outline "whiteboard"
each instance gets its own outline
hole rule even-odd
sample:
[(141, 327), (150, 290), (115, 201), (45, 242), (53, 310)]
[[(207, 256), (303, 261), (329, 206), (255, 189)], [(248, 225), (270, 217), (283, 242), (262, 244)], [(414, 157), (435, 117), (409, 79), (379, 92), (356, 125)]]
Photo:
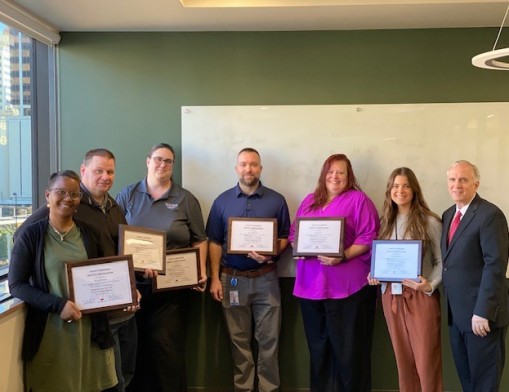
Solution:
[[(238, 183), (234, 168), (237, 154), (243, 147), (253, 147), (260, 152), (263, 169), (261, 177), (263, 184), (283, 194), (288, 202), (292, 222), (301, 200), (314, 190), (324, 160), (333, 153), (345, 153), (351, 160), (354, 172), (363, 190), (373, 200), (379, 212), (382, 206), (387, 179), (392, 170), (405, 165), (415, 172), (430, 208), (439, 215), (453, 203), (448, 193), (446, 183), (446, 170), (455, 160), (466, 159), (477, 165), (481, 174), (479, 194), (500, 207), (509, 217), (509, 103), (445, 103), (439, 104), (277, 106), (182, 106), (182, 184), (199, 199), (206, 220), (213, 201), (219, 194)], [(281, 276), (294, 276), (294, 263), (288, 250), (278, 265)]]

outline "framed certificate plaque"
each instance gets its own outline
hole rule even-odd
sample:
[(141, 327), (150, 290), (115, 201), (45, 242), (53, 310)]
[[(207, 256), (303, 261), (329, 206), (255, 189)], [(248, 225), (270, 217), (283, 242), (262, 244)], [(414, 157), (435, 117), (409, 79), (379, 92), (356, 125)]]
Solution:
[(277, 255), (277, 219), (273, 218), (252, 218), (230, 217), (228, 221), (227, 253), (232, 254), (246, 254), (253, 251), (265, 255)]
[(136, 271), (145, 271), (145, 269), (151, 269), (156, 271), (160, 274), (166, 274), (166, 268), (165, 266), (166, 260), (165, 256), (166, 252), (166, 232), (142, 227), (121, 224), (119, 227), (119, 254), (127, 255), (132, 253), (134, 269)]
[(418, 277), (421, 273), (422, 263), (422, 240), (374, 240), (372, 246), (371, 269), (371, 278), (387, 282), (400, 282), (406, 279), (418, 281)]
[(130, 255), (121, 255), (123, 256), (106, 257), (74, 262), (66, 262), (65, 264), (69, 294), (69, 298), (77, 305), (83, 314), (120, 309), (122, 309), (136, 304), (137, 299), (132, 256)]
[(166, 250), (166, 275), (158, 275), (153, 281), (153, 291), (159, 291), (198, 287), (201, 273), (200, 268), (200, 253), (198, 248), (182, 248), (184, 249)]
[(293, 253), (294, 256), (314, 256), (321, 255), (333, 257), (343, 257), (344, 217), (297, 217), (295, 223), (295, 237)]

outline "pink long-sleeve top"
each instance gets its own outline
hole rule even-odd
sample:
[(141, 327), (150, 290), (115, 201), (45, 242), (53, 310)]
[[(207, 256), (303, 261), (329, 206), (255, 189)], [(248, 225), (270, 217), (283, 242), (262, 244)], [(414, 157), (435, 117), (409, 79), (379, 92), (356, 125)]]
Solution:
[[(302, 260), (297, 260), (295, 285), (293, 294), (298, 297), (308, 299), (338, 299), (345, 298), (355, 293), (367, 284), (367, 276), (370, 270), (371, 248), (372, 241), (376, 238), (379, 227), (379, 221), (376, 209), (372, 201), (362, 191), (354, 190), (349, 190), (337, 196), (327, 206), (310, 211), (309, 207), (313, 202), (313, 194), (309, 194), (302, 202), (296, 214), (297, 217), (344, 217), (344, 249), (349, 248), (352, 244), (365, 245), (370, 247), (369, 251), (351, 259), (345, 260), (335, 266), (322, 265), (316, 257), (307, 257)], [(295, 221), (290, 228), (289, 240), (293, 243), (295, 236)]]

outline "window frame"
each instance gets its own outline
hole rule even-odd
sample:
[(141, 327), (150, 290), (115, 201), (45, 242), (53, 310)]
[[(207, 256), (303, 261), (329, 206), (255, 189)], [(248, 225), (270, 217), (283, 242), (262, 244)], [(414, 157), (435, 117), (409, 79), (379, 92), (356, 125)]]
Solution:
[[(56, 60), (57, 50), (55, 45), (48, 45), (39, 41), (32, 37), (30, 68), (31, 102), (31, 150), (32, 160), (31, 164), (32, 172), (32, 207), (35, 211), (44, 201), (44, 191), (49, 173), (56, 171), (59, 163), (58, 155), (57, 113), (56, 72)], [(9, 266), (0, 269), (0, 284), (6, 285)], [(12, 296), (4, 298), (0, 297), (0, 305), (10, 300)], [(0, 306), (0, 314), (3, 312)]]

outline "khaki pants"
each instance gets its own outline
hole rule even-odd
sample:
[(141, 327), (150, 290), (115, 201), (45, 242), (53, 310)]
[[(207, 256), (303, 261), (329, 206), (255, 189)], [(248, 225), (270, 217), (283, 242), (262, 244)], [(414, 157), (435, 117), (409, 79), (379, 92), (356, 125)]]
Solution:
[[(234, 368), (234, 381), (235, 391), (255, 391), (255, 363), (251, 348), (252, 336), (258, 341), (258, 357), (256, 363), (257, 386), (259, 392), (278, 391), (280, 382), (278, 360), (279, 338), (281, 323), (281, 313), (279, 279), (276, 270), (255, 278), (236, 277), (237, 285), (232, 288), (231, 281), (232, 276), (224, 273), (220, 276), (223, 287), (223, 312), (231, 340), (231, 346)], [(230, 304), (230, 291), (237, 291), (239, 304), (235, 305)]]

